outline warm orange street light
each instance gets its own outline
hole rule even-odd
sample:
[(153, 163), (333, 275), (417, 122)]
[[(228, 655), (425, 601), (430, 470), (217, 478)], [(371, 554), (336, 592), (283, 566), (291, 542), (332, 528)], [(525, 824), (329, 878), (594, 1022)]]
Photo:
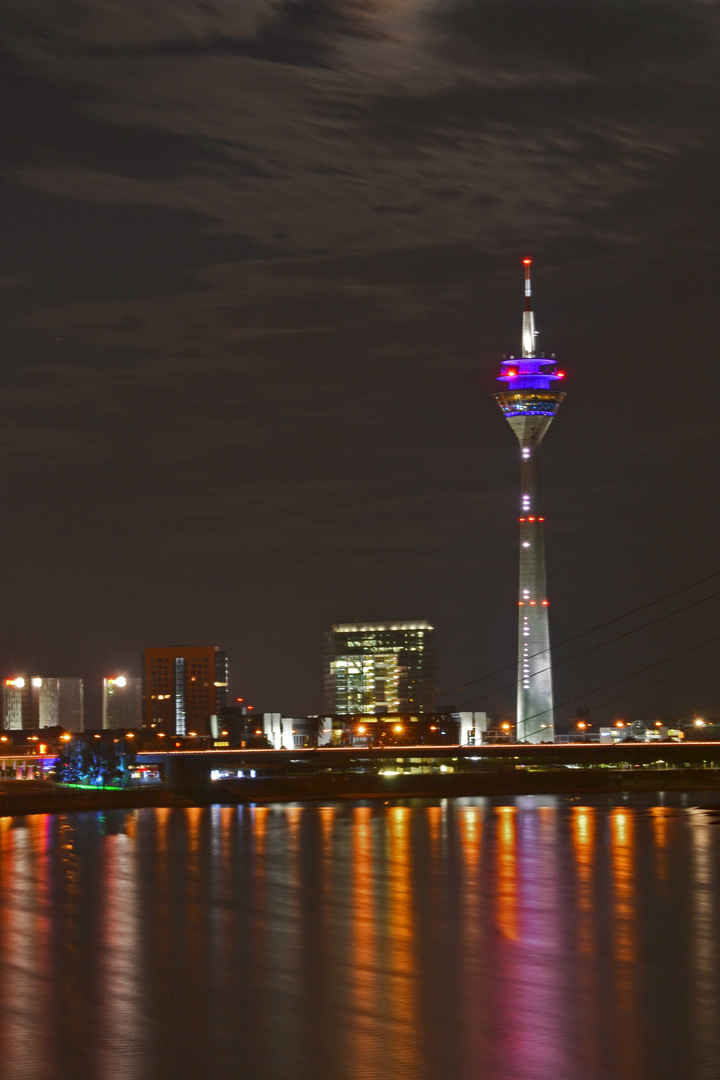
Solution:
[(581, 721), (577, 723), (577, 727), (580, 729), (584, 729), (588, 726), (585, 722)]
[(501, 728), (505, 730), (509, 730), (511, 726), (509, 723), (505, 722), (501, 724)]
[(358, 727), (358, 734), (362, 735), (366, 733), (366, 728), (362, 725)]
[(394, 727), (394, 731), (397, 733), (401, 733), (403, 729), (401, 724), (396, 724)]
[(616, 727), (621, 728), (625, 726), (623, 721), (619, 721), (616, 721), (615, 725)]

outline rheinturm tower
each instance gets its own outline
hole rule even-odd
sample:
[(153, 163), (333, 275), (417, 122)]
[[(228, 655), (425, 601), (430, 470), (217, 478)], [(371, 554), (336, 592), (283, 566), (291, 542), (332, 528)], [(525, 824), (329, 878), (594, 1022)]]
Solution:
[(521, 458), (519, 597), (517, 712), (517, 740), (536, 743), (554, 740), (553, 697), (543, 530), (544, 517), (541, 512), (540, 497), (539, 452), (541, 442), (565, 395), (556, 385), (564, 376), (553, 359), (535, 356), (535, 331), (531, 297), (530, 259), (525, 259), (525, 308), (522, 321), (522, 339), (520, 357), (502, 361), (502, 372), (499, 378), (508, 388), (494, 396), (519, 441)]

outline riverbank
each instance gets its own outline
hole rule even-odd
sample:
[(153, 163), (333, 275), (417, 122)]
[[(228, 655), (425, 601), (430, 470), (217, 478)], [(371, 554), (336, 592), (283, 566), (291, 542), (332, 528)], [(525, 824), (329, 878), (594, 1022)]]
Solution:
[(187, 807), (197, 804), (194, 800), (159, 787), (155, 788), (132, 788), (128, 790), (67, 788), (44, 781), (21, 780), (0, 783), (0, 817), (63, 812), (168, 807)]
[(310, 802), (330, 800), (378, 800), (419, 798), (498, 797), (522, 795), (595, 795), (623, 793), (704, 792), (703, 804), (707, 804), (707, 793), (717, 791), (720, 804), (720, 769), (628, 769), (571, 769), (518, 770), (503, 773), (481, 772), (446, 774), (348, 774), (269, 777), (218, 782), (204, 789), (171, 791), (163, 787), (135, 788), (127, 790), (68, 788), (41, 781), (12, 781), (0, 784), (0, 816), (142, 808), (181, 808), (217, 804), (257, 804), (277, 802)]

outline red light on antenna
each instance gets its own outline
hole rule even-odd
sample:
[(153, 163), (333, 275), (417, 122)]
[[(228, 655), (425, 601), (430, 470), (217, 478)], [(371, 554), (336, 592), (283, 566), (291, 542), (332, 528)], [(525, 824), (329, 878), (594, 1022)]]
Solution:
[(532, 260), (529, 258), (525, 258), (522, 260), (524, 265), (531, 265)]
[(548, 606), (549, 604), (549, 602), (547, 600), (543, 600), (542, 602), (542, 606)]
[(556, 377), (559, 378), (563, 378), (565, 377), (565, 373), (562, 371), (557, 371), (556, 373)]

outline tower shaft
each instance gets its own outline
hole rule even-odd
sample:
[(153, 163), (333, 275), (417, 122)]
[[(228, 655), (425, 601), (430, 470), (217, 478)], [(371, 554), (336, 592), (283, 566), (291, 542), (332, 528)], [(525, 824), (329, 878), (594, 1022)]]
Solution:
[(540, 491), (539, 438), (537, 442), (521, 440), (521, 495), (518, 617), (517, 739), (521, 741), (536, 742), (551, 741), (554, 736), (553, 717), (553, 696), (543, 527), (544, 519), (540, 514)]

